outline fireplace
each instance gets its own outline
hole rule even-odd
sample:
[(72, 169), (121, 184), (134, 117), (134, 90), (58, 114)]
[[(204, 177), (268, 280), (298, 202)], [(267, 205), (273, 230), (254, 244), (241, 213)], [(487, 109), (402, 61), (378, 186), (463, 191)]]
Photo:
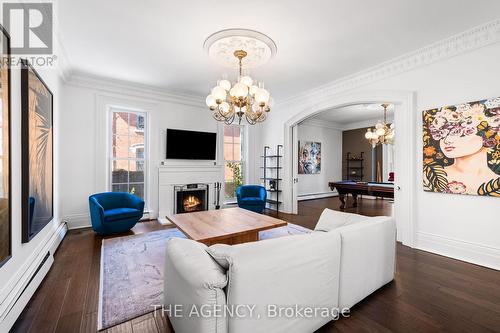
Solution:
[(174, 205), (176, 214), (208, 210), (208, 202), (209, 188), (207, 184), (188, 184), (186, 185), (178, 186), (174, 186), (174, 198), (175, 202)]

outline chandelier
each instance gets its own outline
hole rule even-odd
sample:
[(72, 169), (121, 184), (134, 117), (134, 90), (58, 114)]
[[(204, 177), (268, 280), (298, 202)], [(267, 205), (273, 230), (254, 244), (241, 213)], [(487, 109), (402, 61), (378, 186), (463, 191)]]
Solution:
[(210, 56), (223, 65), (233, 68), (237, 66), (239, 71), (236, 81), (232, 83), (226, 78), (219, 80), (216, 86), (211, 89), (211, 93), (206, 98), (206, 104), (213, 113), (214, 119), (230, 125), (236, 120), (240, 125), (244, 118), (248, 124), (253, 125), (264, 121), (273, 104), (270, 94), (264, 87), (264, 83), (256, 81), (243, 71), (243, 67), (255, 67), (264, 63), (271, 59), (276, 54), (276, 46), (270, 38), (258, 32), (244, 29), (228, 29), (216, 33), (207, 38), (205, 42), (205, 48)]
[(384, 118), (383, 122), (378, 121), (374, 128), (368, 128), (366, 134), (365, 132), (365, 137), (374, 148), (380, 144), (393, 144), (395, 132), (394, 131), (394, 124), (387, 124), (387, 109), (389, 105), (384, 103), (380, 105), (384, 108)]
[(270, 95), (261, 82), (257, 85), (254, 85), (254, 80), (248, 75), (243, 76), (242, 67), (242, 59), (247, 56), (247, 52), (243, 50), (235, 50), (234, 55), (239, 61), (239, 71), (238, 80), (233, 86), (229, 81), (225, 79), (218, 81), (217, 85), (211, 90), (211, 94), (207, 96), (206, 103), (210, 110), (213, 111), (213, 116), (216, 120), (221, 121), (227, 124), (231, 124), (237, 116), (239, 125), (244, 117), (249, 124), (253, 125), (266, 119), (266, 113), (270, 111)]

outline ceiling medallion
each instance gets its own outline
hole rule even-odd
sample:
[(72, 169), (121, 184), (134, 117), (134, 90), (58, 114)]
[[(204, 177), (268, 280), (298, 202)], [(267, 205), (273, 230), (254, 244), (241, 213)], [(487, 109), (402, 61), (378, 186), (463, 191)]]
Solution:
[(380, 104), (384, 109), (384, 118), (383, 122), (377, 122), (374, 129), (368, 128), (366, 134), (365, 132), (365, 137), (374, 148), (380, 144), (393, 144), (394, 136), (395, 135), (394, 128), (394, 124), (387, 124), (387, 108), (391, 105), (387, 104)]
[(237, 118), (240, 125), (243, 118), (251, 125), (264, 121), (273, 104), (269, 93), (264, 87), (263, 82), (257, 82), (244, 72), (242, 68), (254, 68), (268, 62), (277, 52), (276, 44), (268, 36), (252, 30), (240, 29), (229, 29), (220, 31), (208, 37), (204, 43), (204, 47), (210, 57), (221, 65), (239, 69), (237, 79), (232, 83), (226, 78), (219, 80), (206, 99), (206, 104), (213, 113), (214, 118), (227, 124), (232, 124)]

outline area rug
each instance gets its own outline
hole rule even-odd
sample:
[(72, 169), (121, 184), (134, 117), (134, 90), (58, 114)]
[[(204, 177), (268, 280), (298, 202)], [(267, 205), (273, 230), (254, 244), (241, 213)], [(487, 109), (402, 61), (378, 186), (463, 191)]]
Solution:
[[(109, 239), (104, 239), (102, 243), (100, 280), (98, 324), (98, 330), (102, 330), (143, 315), (154, 310), (154, 305), (161, 305), (163, 300), (163, 277), (165, 249), (167, 240), (173, 237), (185, 238), (185, 235), (176, 228), (172, 228), (142, 234)], [(310, 230), (294, 224), (289, 224), (284, 227), (272, 229), (260, 232), (259, 236), (261, 240), (280, 237), (293, 234), (301, 234), (310, 232)]]

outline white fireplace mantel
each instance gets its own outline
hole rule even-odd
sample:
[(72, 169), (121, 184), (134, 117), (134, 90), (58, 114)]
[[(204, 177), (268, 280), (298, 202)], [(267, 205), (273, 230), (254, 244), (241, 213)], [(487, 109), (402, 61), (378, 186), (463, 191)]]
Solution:
[[(174, 186), (199, 183), (209, 185), (208, 204), (209, 209), (215, 209), (214, 183), (219, 182), (223, 183), (224, 175), (224, 170), (222, 165), (167, 165), (158, 167), (159, 201), (159, 210), (158, 221), (162, 224), (171, 224), (166, 218), (167, 215), (173, 214), (175, 209), (174, 204)], [(223, 189), (221, 189), (221, 205), (223, 198)]]

